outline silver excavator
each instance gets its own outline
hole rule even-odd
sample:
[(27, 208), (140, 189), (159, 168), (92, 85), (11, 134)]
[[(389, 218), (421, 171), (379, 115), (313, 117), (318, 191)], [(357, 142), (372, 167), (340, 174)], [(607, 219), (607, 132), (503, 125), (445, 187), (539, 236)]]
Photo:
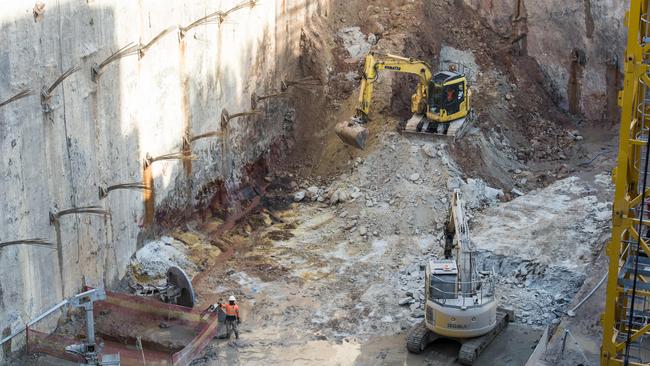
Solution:
[[(461, 364), (471, 365), (479, 355), (506, 326), (508, 322), (515, 319), (512, 311), (498, 309), (494, 291), (494, 272), (479, 271), (475, 262), (475, 251), (470, 239), (468, 225), (460, 190), (455, 190), (452, 194), (449, 218), (445, 227), (445, 259), (428, 261), (425, 274), (425, 319), (410, 329), (407, 335), (407, 350), (413, 353), (421, 353), (431, 343), (440, 338), (452, 339), (462, 344), (457, 358)], [(455, 259), (450, 258), (455, 251)]]

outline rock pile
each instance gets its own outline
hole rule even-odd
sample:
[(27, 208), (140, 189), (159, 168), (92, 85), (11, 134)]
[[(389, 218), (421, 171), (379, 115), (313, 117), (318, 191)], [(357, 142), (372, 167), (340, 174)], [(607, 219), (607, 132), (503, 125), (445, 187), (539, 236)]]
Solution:
[(400, 306), (409, 307), (411, 322), (414, 322), (418, 319), (424, 317), (424, 301), (425, 297), (424, 292), (424, 267), (421, 267), (419, 262), (414, 262), (399, 272), (400, 298), (398, 303)]

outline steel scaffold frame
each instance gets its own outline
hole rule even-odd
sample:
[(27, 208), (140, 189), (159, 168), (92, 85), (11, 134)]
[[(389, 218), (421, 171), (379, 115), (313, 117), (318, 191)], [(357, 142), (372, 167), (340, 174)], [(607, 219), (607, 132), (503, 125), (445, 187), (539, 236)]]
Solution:
[(612, 177), (615, 187), (612, 217), (612, 237), (605, 252), (609, 258), (609, 266), (604, 313), (602, 317), (603, 336), (600, 359), (602, 365), (649, 365), (647, 347), (643, 347), (643, 340), (650, 332), (650, 240), (648, 236), (650, 225), (649, 203), (646, 197), (650, 195), (648, 174), (647, 147), (650, 123), (650, 81), (648, 63), (650, 59), (650, 18), (648, 12), (648, 0), (630, 0), (630, 6), (625, 19), (629, 30), (624, 62), (624, 88), (619, 94), (619, 105), (621, 109), (618, 161)]

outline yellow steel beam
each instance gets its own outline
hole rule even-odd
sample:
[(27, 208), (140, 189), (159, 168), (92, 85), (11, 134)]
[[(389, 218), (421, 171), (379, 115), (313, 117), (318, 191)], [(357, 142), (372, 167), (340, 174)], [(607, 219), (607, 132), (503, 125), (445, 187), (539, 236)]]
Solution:
[[(634, 332), (630, 337), (630, 341), (633, 341), (642, 335), (650, 331), (650, 324), (646, 324), (646, 325), (637, 331)], [(616, 345), (616, 348), (617, 352), (621, 352), (625, 347), (626, 342), (621, 342)]]
[(650, 254), (650, 248), (645, 240), (641, 239), (635, 229), (631, 226), (629, 228), (628, 226), (628, 231), (633, 240), (637, 240), (639, 243), (640, 249), (644, 252)]
[[(641, 290), (637, 289), (636, 292), (637, 296), (640, 297), (650, 297), (650, 291)], [(617, 289), (618, 293), (623, 294), (630, 294), (632, 293), (632, 289), (629, 289), (625, 290), (624, 287), (620, 286), (617, 286)]]
[[(636, 207), (641, 201), (643, 194), (639, 194), (633, 199), (629, 201), (630, 203), (630, 207)], [(650, 188), (649, 188), (645, 190), (645, 197), (650, 197)], [(644, 144), (642, 145), (645, 145), (646, 142), (645, 141), (640, 141)], [(633, 140), (630, 142), (635, 141), (639, 141), (641, 140)]]
[[(633, 227), (638, 220), (633, 219), (634, 213), (629, 209), (642, 203), (638, 193), (639, 183), (639, 173), (642, 167), (635, 167), (635, 158), (637, 162), (645, 142), (637, 138), (642, 125), (639, 121), (647, 122), (640, 118), (637, 107), (642, 96), (639, 90), (641, 86), (639, 80), (650, 83), (647, 73), (647, 66), (643, 62), (644, 49), (650, 50), (650, 46), (640, 44), (646, 28), (642, 26), (642, 15), (647, 13), (647, 1), (631, 0), (625, 19), (628, 31), (628, 36), (624, 62), (624, 82), (623, 91), (619, 95), (619, 104), (621, 108), (621, 120), (619, 136), (619, 144), (617, 165), (613, 172), (613, 180), (615, 184), (612, 218), (612, 238), (606, 247), (606, 253), (609, 258), (605, 308), (602, 318), (603, 336), (600, 359), (601, 365), (623, 365), (621, 345), (616, 342), (616, 335), (620, 330), (616, 324), (626, 324), (626, 309), (627, 301), (624, 289), (617, 284), (621, 264), (625, 262), (627, 252), (623, 252), (629, 240), (638, 239), (638, 234)], [(650, 249), (645, 241), (640, 240), (640, 249), (650, 256)], [(635, 339), (649, 330), (648, 326), (643, 326), (635, 335)], [(643, 365), (631, 361), (628, 365)], [(642, 291), (637, 291), (637, 295), (642, 296)]]

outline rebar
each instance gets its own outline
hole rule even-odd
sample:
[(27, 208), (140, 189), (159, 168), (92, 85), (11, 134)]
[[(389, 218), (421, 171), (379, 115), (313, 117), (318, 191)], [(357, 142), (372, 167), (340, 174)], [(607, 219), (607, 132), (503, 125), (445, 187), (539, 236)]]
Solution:
[(17, 94), (2, 102), (0, 102), (0, 107), (2, 107), (13, 102), (33, 94), (33, 91), (30, 89), (24, 89), (17, 93)]
[(299, 79), (293, 80), (289, 80), (285, 79), (281, 81), (281, 91), (286, 91), (291, 87), (305, 91), (310, 93), (314, 93), (313, 88), (317, 87), (322, 85), (319, 80), (311, 76), (307, 76)]
[(185, 33), (193, 28), (203, 24), (205, 24), (213, 18), (218, 16), (223, 13), (220, 11), (216, 11), (218, 12), (211, 13), (207, 15), (196, 20), (188, 25), (184, 27), (179, 27), (179, 33), (181, 38), (185, 36)]
[(102, 74), (102, 69), (107, 66), (111, 63), (122, 58), (130, 55), (139, 53), (141, 46), (140, 44), (133, 44), (133, 42), (129, 43), (112, 54), (102, 62), (99, 64), (95, 64), (91, 69), (91, 76), (92, 80), (96, 82), (98, 77)]
[(57, 212), (50, 212), (50, 224), (57, 224), (62, 216), (73, 214), (92, 214), (105, 216), (109, 216), (111, 215), (110, 211), (103, 208), (99, 206), (85, 206), (81, 207), (72, 208), (68, 209)]
[(222, 130), (225, 130), (230, 121), (236, 118), (253, 115), (257, 115), (262, 113), (259, 111), (254, 110), (242, 112), (231, 114), (224, 108), (223, 110), (222, 108), (221, 121), (221, 126)]
[(33, 13), (34, 21), (37, 22), (41, 20), (42, 20), (44, 11), (45, 11), (45, 4), (41, 2), (37, 2), (34, 6), (33, 9)]
[(248, 7), (253, 8), (260, 0), (248, 0), (237, 5), (231, 8), (224, 12), (220, 10), (209, 14), (198, 19), (188, 25), (184, 27), (179, 27), (179, 34), (182, 39), (185, 36), (186, 32), (198, 26), (209, 23), (215, 20), (220, 26), (224, 22), (226, 17), (230, 14), (238, 10)]
[(144, 45), (140, 45), (139, 49), (138, 50), (140, 57), (141, 58), (143, 58), (145, 53), (150, 47), (172, 31), (178, 29), (178, 26), (170, 26), (162, 31), (148, 42)]
[(258, 102), (268, 99), (278, 97), (286, 96), (287, 93), (283, 91), (279, 92), (275, 91), (271, 93), (266, 95), (258, 96), (254, 91), (251, 95), (251, 110), (256, 110), (258, 105)]
[(79, 66), (72, 66), (61, 75), (48, 87), (44, 86), (41, 92), (41, 104), (45, 113), (51, 112), (51, 107), (49, 103), (53, 92), (63, 81), (74, 73), (81, 69)]
[(205, 133), (189, 137), (190, 138), (184, 137), (187, 139), (185, 143), (190, 144), (198, 140), (210, 137), (215, 137), (219, 136), (223, 134), (223, 131), (210, 131)]
[(297, 85), (310, 86), (319, 86), (321, 85), (320, 81), (315, 78), (312, 76), (309, 76), (305, 77), (293, 80), (289, 79), (283, 79), (282, 82), (283, 89), (285, 89), (289, 87)]
[(14, 245), (30, 245), (46, 247), (51, 248), (55, 245), (45, 239), (39, 238), (33, 238), (31, 239), (25, 239), (12, 241), (2, 242), (0, 244), (0, 249), (3, 248)]
[(243, 9), (247, 7), (253, 8), (256, 4), (260, 2), (259, 0), (248, 0), (236, 5), (232, 8), (223, 13), (224, 17), (230, 14), (235, 11)]
[(125, 183), (121, 184), (118, 184), (106, 187), (106, 188), (99, 186), (99, 199), (103, 199), (107, 197), (109, 192), (120, 189), (139, 190), (151, 190), (152, 188), (144, 184), (140, 183)]
[(176, 152), (162, 155), (155, 157), (151, 157), (148, 153), (145, 158), (144, 163), (145, 168), (157, 161), (168, 160), (197, 160), (196, 156), (192, 155), (187, 155), (182, 151)]

